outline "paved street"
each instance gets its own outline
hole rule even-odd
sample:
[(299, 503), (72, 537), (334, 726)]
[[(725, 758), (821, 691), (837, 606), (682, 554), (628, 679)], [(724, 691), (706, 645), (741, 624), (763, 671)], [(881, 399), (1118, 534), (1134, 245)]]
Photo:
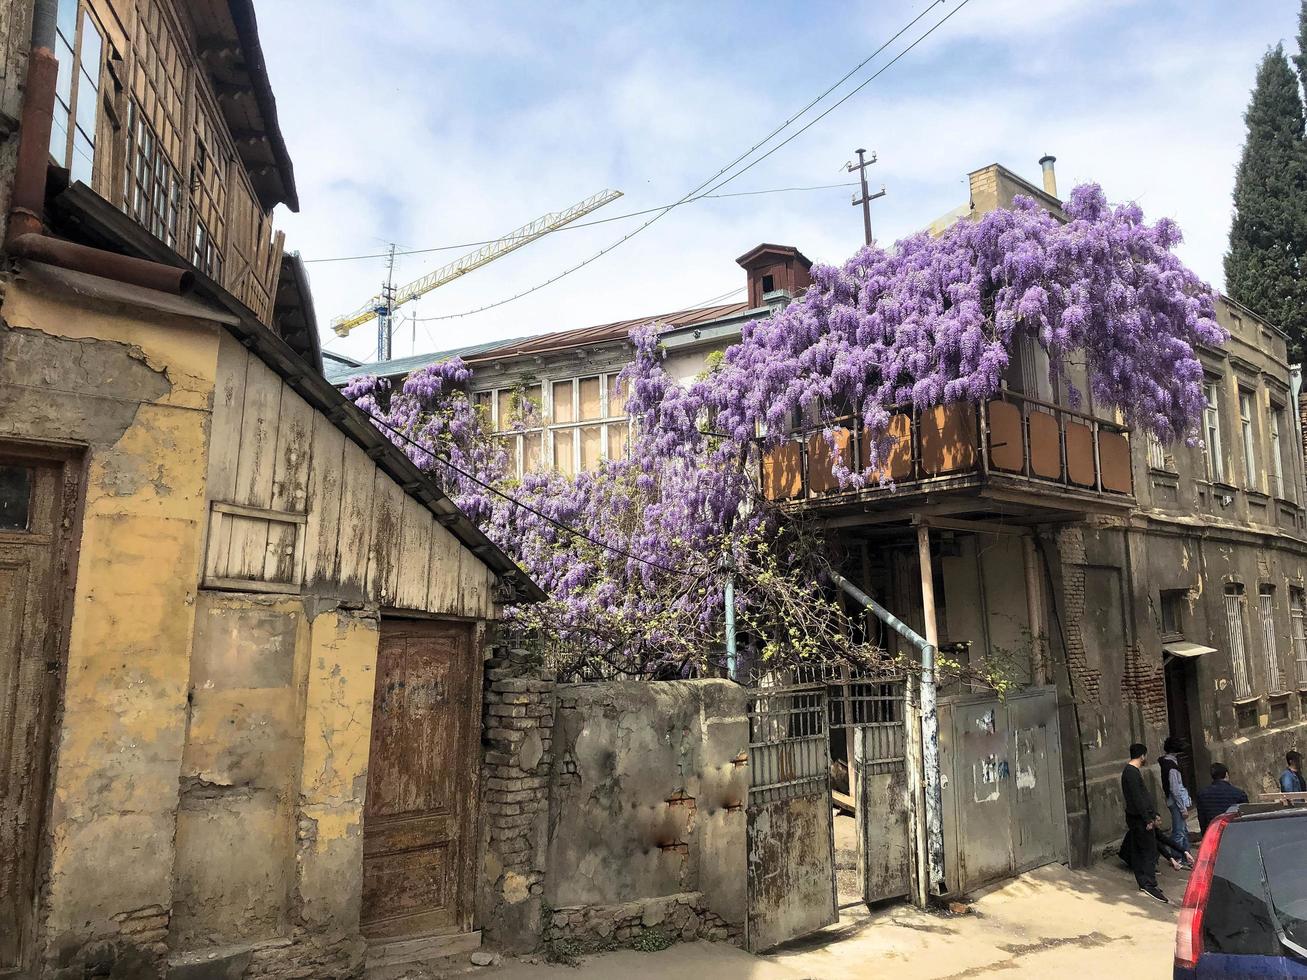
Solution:
[[(850, 908), (836, 925), (760, 958), (725, 945), (704, 943), (679, 944), (657, 954), (625, 951), (589, 957), (578, 968), (511, 959), (491, 969), (452, 964), (443, 975), (473, 974), (496, 980), (584, 980), (678, 978), (704, 980), (861, 980), (893, 974), (918, 980), (954, 980), (1000, 974), (1005, 978), (1070, 976), (1080, 980), (1103, 977), (1119, 980), (1170, 976), (1176, 908), (1143, 900), (1127, 871), (1111, 858), (1084, 872), (1057, 866), (1040, 869), (977, 896), (970, 914), (955, 916), (930, 915), (899, 904), (872, 913)], [(1163, 888), (1177, 901), (1183, 892), (1184, 876), (1168, 869), (1158, 872)], [(424, 980), (440, 972), (396, 971), (407, 980)]]

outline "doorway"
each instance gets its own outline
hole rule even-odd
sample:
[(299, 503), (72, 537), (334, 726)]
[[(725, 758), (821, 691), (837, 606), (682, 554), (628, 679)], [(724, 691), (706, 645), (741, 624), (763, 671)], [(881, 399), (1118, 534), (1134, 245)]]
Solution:
[(49, 749), (61, 674), (62, 655), (59, 648), (66, 582), (61, 573), (64, 528), (73, 526), (77, 487), (69, 463), (0, 447), (0, 782), (0, 891), (0, 973), (19, 972), (31, 966), (38, 906), (38, 880), (49, 769)]
[(481, 695), (481, 660), (476, 651), (474, 623), (444, 620), (405, 620), (382, 618), (378, 652), (364, 825), (363, 885), (361, 927), (365, 936), (374, 940), (470, 931), (472, 927), (476, 844), (474, 837)]
[(1196, 778), (1195, 744), (1192, 736), (1191, 691), (1196, 690), (1196, 676), (1194, 658), (1164, 654), (1164, 677), (1169, 735), (1182, 739), (1183, 749), (1176, 754), (1184, 784), (1192, 791), (1200, 785)]

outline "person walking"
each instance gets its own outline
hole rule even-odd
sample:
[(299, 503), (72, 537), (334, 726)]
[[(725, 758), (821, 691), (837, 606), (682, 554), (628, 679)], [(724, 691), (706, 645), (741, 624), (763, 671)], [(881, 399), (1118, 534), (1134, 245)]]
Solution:
[(1164, 741), (1164, 753), (1158, 760), (1166, 804), (1171, 816), (1170, 839), (1176, 850), (1188, 855), (1190, 849), (1187, 822), (1188, 813), (1193, 804), (1184, 783), (1177, 755), (1184, 747), (1183, 741), (1171, 735)]
[(1281, 793), (1307, 793), (1307, 785), (1302, 774), (1302, 755), (1297, 751), (1289, 751), (1286, 755), (1286, 769), (1279, 778), (1280, 789)]
[(1246, 792), (1228, 782), (1229, 770), (1223, 763), (1214, 763), (1210, 770), (1212, 781), (1210, 785), (1198, 791), (1196, 801), (1196, 809), (1201, 831), (1205, 835), (1212, 820), (1232, 807), (1250, 802)]
[(1169, 904), (1169, 900), (1158, 886), (1156, 876), (1158, 850), (1154, 832), (1159, 822), (1154, 798), (1145, 783), (1141, 772), (1148, 751), (1143, 743), (1134, 743), (1129, 748), (1130, 759), (1123, 770), (1121, 778), (1122, 795), (1127, 827), (1127, 851), (1131, 868), (1134, 873), (1139, 889), (1158, 901)]

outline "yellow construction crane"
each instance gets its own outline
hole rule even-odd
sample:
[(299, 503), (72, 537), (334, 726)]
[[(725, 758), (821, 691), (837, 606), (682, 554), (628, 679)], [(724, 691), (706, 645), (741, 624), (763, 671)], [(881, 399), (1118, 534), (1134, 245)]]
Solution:
[(391, 284), (394, 256), (394, 245), (390, 250), (386, 282), (381, 291), (353, 313), (333, 319), (331, 327), (338, 336), (345, 337), (354, 329), (376, 319), (379, 323), (377, 360), (382, 362), (391, 358), (391, 324), (394, 313), (400, 306), (497, 259), (620, 198), (623, 192), (612, 190), (603, 190), (559, 212), (546, 214), (494, 241), (406, 285), (396, 288)]

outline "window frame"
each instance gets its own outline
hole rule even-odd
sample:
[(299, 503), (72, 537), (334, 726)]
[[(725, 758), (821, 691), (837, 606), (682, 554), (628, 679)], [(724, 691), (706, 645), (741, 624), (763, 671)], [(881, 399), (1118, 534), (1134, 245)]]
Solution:
[(1268, 438), (1271, 467), (1269, 478), (1274, 482), (1270, 490), (1273, 496), (1283, 499), (1287, 497), (1284, 476), (1283, 453), (1283, 417), (1286, 410), (1285, 406), (1271, 400), (1268, 418)]
[(1220, 405), (1220, 381), (1207, 378), (1204, 382), (1204, 406), (1203, 413), (1204, 453), (1208, 480), (1212, 483), (1223, 483), (1225, 478)]
[[(101, 100), (108, 43), (106, 33), (88, 6), (76, 0), (59, 0), (56, 30), (55, 53), (58, 64), (58, 77), (52, 115), (50, 155), (58, 166), (68, 169), (71, 181), (80, 181), (93, 187), (97, 168)], [(85, 47), (88, 29), (94, 32), (97, 40), (96, 63), (93, 70), (88, 69)], [(57, 23), (63, 19), (65, 5), (72, 8), (73, 38), (67, 38), (62, 25)], [(93, 110), (89, 120), (80, 120), (84, 101), (89, 95)], [(90, 156), (78, 145), (78, 134), (89, 144)], [(55, 148), (56, 140), (61, 132), (63, 145), (58, 153)], [(67, 105), (61, 91), (63, 87), (67, 77)], [(80, 159), (85, 159), (86, 170), (81, 170)], [(89, 121), (90, 133), (82, 124)], [(68, 51), (66, 60), (63, 53), (65, 45)]]
[(1300, 690), (1307, 690), (1307, 590), (1297, 586), (1290, 586), (1289, 591), (1290, 623), (1290, 637), (1295, 660), (1297, 681)]
[(1263, 488), (1262, 473), (1257, 461), (1255, 424), (1257, 399), (1255, 390), (1240, 386), (1238, 390), (1238, 404), (1240, 419), (1240, 438), (1243, 455), (1244, 469), (1244, 483), (1245, 489), (1261, 493)]
[(1280, 693), (1284, 691), (1283, 677), (1278, 658), (1278, 647), (1275, 620), (1275, 585), (1263, 582), (1258, 588), (1259, 615), (1266, 668), (1266, 691), (1273, 693)]
[(1223, 590), (1232, 678), (1236, 701), (1244, 701), (1253, 697), (1251, 664), (1248, 657), (1248, 637), (1245, 611), (1246, 591), (1242, 583), (1232, 582), (1226, 584)]

